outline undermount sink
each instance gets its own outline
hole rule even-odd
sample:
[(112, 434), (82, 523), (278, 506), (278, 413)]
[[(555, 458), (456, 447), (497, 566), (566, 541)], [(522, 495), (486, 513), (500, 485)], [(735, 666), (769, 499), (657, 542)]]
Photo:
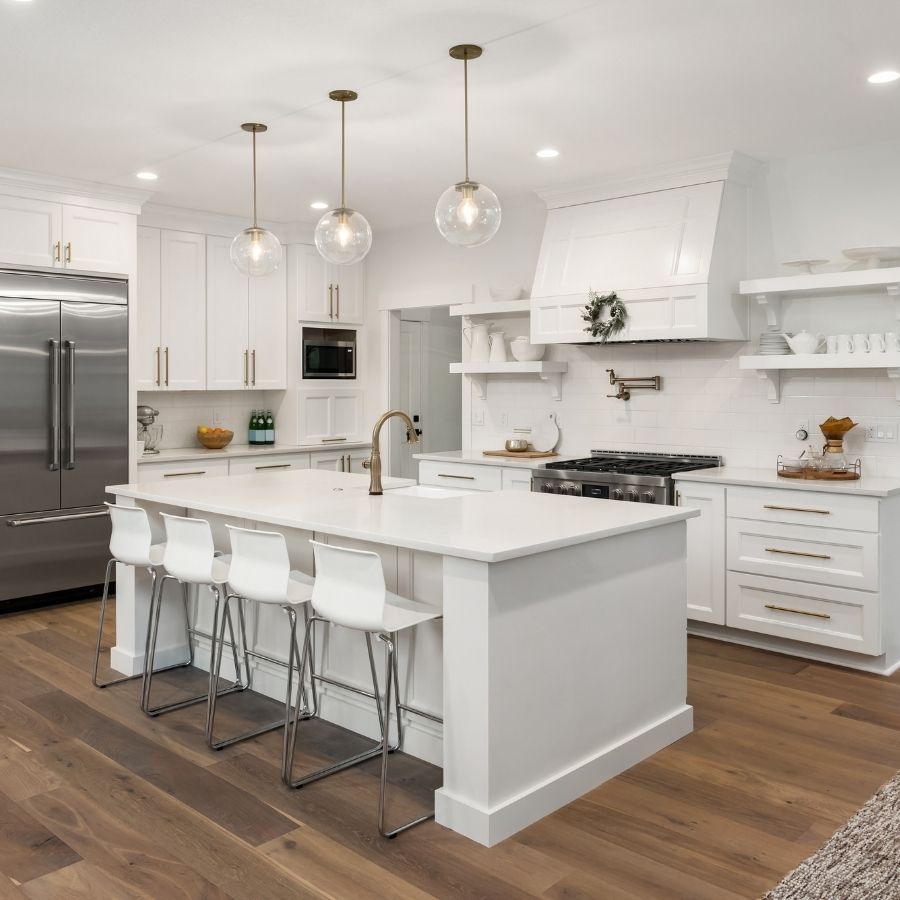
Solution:
[(450, 488), (436, 487), (425, 485), (413, 485), (404, 487), (389, 489), (385, 490), (384, 493), (394, 495), (416, 497), (431, 499), (446, 499), (451, 497), (460, 496), (471, 493), (471, 491)]

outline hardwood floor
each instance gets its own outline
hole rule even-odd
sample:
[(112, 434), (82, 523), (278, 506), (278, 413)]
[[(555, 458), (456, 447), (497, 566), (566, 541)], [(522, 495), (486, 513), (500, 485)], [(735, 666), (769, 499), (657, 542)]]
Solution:
[[(690, 639), (690, 696), (697, 730), (690, 736), (493, 849), (482, 848), (430, 822), (388, 842), (376, 832), (377, 761), (292, 792), (279, 784), (280, 731), (212, 754), (204, 747), (202, 705), (149, 721), (137, 710), (137, 682), (95, 691), (87, 676), (97, 608), (90, 602), (0, 617), (0, 899), (115, 898), (429, 898), (757, 898), (820, 844), (900, 768), (900, 676), (886, 679), (701, 639)], [(399, 755), (394, 761), (397, 817), (423, 806), (441, 779), (438, 769)], [(317, 754), (298, 755), (298, 768), (355, 751), (361, 739), (323, 723), (310, 723), (307, 734)], [(222, 730), (272, 717), (272, 702), (240, 694), (222, 702)], [(203, 675), (183, 671), (160, 676), (160, 694), (203, 685)]]

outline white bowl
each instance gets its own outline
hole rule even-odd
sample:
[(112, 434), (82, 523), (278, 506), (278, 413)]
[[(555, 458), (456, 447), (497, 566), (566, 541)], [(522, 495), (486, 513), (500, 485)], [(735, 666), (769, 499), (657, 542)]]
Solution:
[(489, 290), (491, 298), (495, 301), (512, 301), (520, 299), (524, 291), (520, 287), (514, 288), (497, 288), (491, 287)]
[(510, 342), (509, 346), (512, 353), (516, 360), (525, 362), (538, 361), (543, 358), (546, 348), (546, 344), (533, 344), (527, 341), (517, 339)]

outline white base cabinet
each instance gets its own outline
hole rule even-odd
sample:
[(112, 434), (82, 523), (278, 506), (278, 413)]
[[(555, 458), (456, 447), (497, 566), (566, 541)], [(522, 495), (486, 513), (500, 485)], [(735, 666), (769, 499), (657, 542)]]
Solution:
[(365, 447), (330, 451), (305, 450), (289, 451), (282, 453), (256, 453), (250, 452), (246, 455), (227, 458), (206, 458), (199, 460), (173, 461), (162, 461), (144, 460), (138, 467), (138, 480), (144, 482), (164, 478), (191, 478), (215, 476), (230, 476), (314, 468), (344, 472), (363, 473), (362, 461), (369, 458), (371, 448)]
[(701, 516), (687, 520), (687, 612), (688, 618), (720, 625), (725, 625), (725, 490), (723, 486), (689, 482), (678, 483), (676, 495), (676, 505), (699, 509)]

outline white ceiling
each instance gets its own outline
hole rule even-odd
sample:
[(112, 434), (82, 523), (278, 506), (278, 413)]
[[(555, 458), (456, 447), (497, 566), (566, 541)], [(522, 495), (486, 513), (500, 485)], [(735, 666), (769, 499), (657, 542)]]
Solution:
[[(260, 215), (272, 221), (315, 221), (310, 200), (338, 201), (339, 106), (324, 98), (334, 88), (356, 88), (361, 98), (349, 107), (349, 201), (380, 228), (428, 221), (439, 193), (462, 174), (462, 66), (446, 55), (454, 42), (481, 42), (485, 56), (470, 65), (472, 176), (492, 186), (506, 206), (516, 204), (537, 187), (575, 183), (619, 170), (734, 149), (765, 159), (900, 138), (900, 83), (874, 88), (864, 80), (874, 70), (900, 67), (900, 4), (895, 0), (529, 0), (0, 0), (0, 166), (152, 189), (158, 202), (244, 216), (249, 208), (249, 137), (238, 130), (244, 120), (264, 121), (271, 131), (260, 138)], [(548, 144), (562, 151), (556, 160), (537, 160), (533, 152)], [(133, 173), (148, 168), (160, 173), (157, 183), (138, 182)]]

